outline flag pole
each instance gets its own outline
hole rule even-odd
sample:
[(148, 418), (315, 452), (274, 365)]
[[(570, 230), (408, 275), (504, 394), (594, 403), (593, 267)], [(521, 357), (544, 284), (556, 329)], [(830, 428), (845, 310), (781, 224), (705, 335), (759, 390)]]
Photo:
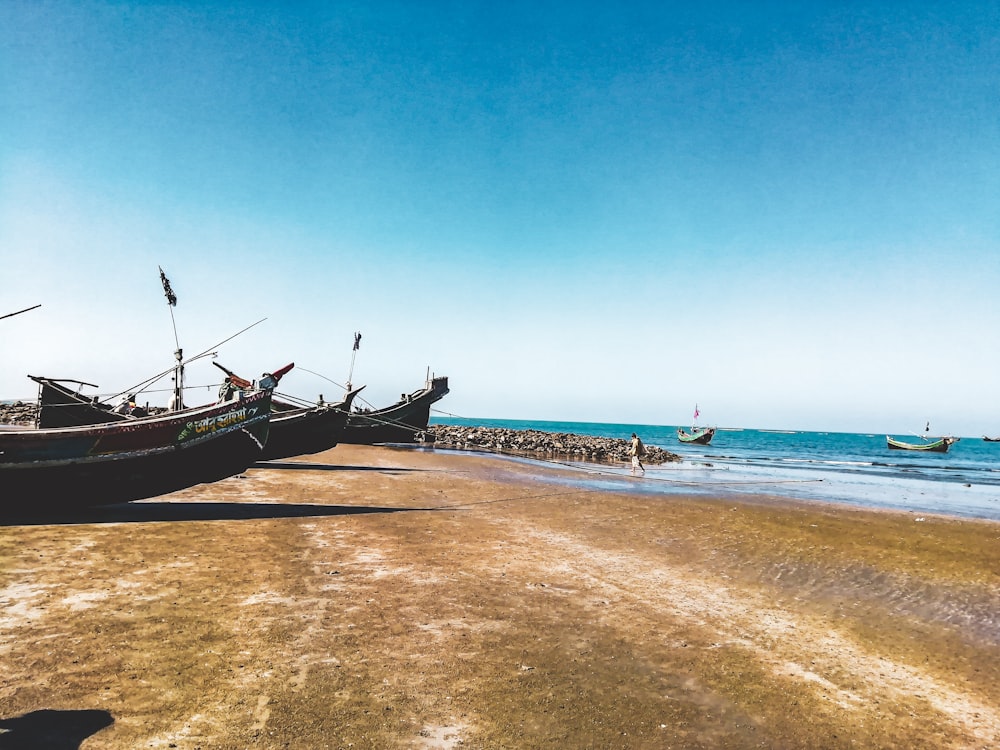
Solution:
[(362, 336), (360, 332), (355, 332), (354, 337), (354, 342), (352, 352), (352, 358), (349, 373), (346, 384), (346, 391), (350, 392), (352, 388), (352, 378), (356, 355), (359, 348)]
[(175, 358), (174, 393), (169, 407), (169, 411), (177, 411), (183, 409), (184, 370), (183, 351), (179, 344), (173, 307), (177, 305), (177, 298), (162, 267), (158, 267), (161, 281), (170, 312), (172, 326), (175, 338)]

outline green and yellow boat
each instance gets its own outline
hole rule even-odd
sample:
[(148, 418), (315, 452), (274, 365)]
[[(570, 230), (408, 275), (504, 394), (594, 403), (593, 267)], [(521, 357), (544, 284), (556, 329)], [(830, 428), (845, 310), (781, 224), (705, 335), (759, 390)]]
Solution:
[(953, 437), (944, 437), (918, 444), (903, 442), (886, 435), (888, 449), (943, 453), (947, 452), (953, 443), (958, 442), (959, 438)]
[(690, 433), (681, 428), (677, 430), (678, 439), (682, 443), (708, 445), (711, 441), (716, 431), (715, 427), (697, 428), (693, 427)]

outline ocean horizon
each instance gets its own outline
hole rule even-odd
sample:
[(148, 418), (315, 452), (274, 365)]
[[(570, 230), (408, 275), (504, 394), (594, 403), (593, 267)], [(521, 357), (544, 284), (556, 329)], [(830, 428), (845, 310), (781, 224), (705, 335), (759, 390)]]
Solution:
[[(962, 437), (944, 454), (888, 449), (885, 433), (862, 433), (741, 428), (719, 428), (709, 446), (688, 444), (678, 441), (677, 428), (690, 429), (690, 425), (668, 425), (461, 418), (433, 414), (429, 424), (493, 427), (627, 439), (634, 431), (645, 443), (681, 456), (682, 462), (648, 467), (641, 483), (632, 479), (629, 466), (604, 466), (575, 462), (581, 473), (576, 482), (596, 488), (655, 494), (748, 494), (841, 503), (867, 508), (1000, 520), (1000, 443), (987, 442), (980, 437)], [(889, 435), (910, 442), (921, 443), (919, 435)]]

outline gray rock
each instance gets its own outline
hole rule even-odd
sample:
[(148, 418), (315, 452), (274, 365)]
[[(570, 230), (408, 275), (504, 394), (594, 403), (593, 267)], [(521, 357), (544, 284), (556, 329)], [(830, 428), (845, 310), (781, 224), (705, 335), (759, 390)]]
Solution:
[(10, 424), (34, 426), (36, 417), (37, 407), (35, 403), (26, 403), (18, 401), (13, 403), (0, 403), (0, 424)]
[[(516, 430), (505, 428), (434, 425), (427, 430), (436, 446), (451, 449), (494, 452), (537, 457), (560, 457), (599, 463), (629, 463), (630, 440), (561, 433), (552, 433), (535, 430)], [(646, 445), (646, 454), (642, 458), (643, 463), (651, 465), (682, 461), (681, 457), (657, 447)]]

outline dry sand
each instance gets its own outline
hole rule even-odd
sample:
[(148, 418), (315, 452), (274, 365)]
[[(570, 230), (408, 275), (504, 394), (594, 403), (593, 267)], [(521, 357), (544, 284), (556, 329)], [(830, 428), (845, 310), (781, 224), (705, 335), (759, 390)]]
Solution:
[(186, 748), (1000, 748), (1000, 524), (756, 498), (697, 498), (600, 493), (538, 480), (560, 470), (476, 455), (363, 446), (343, 446), (144, 503), (0, 524), (0, 748)]

